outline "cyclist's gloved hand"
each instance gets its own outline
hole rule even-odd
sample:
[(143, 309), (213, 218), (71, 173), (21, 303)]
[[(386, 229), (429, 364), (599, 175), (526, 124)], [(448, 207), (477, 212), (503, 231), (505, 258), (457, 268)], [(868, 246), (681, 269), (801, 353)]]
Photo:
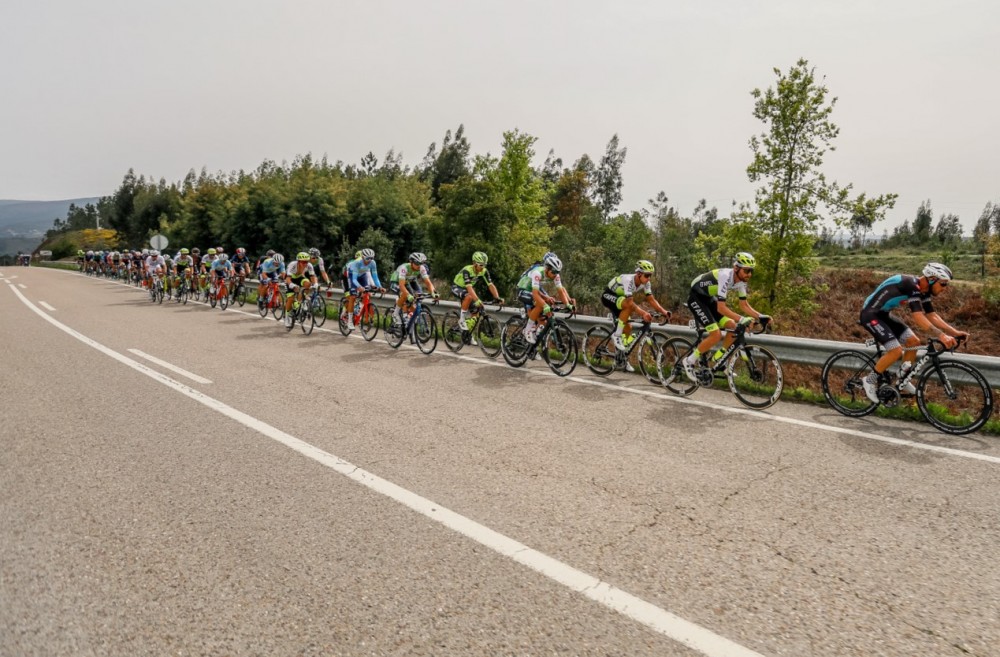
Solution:
[(408, 294), (406, 299), (406, 303), (409, 304), (413, 304), (414, 302), (414, 298), (412, 294)]
[(957, 340), (953, 337), (949, 335), (945, 334), (940, 334), (940, 340), (947, 349), (953, 349), (957, 344)]
[(739, 326), (745, 327), (750, 325), (753, 321), (753, 318), (749, 316), (743, 316), (739, 321)]
[(551, 305), (547, 304), (543, 306), (542, 311), (543, 314), (547, 315), (551, 313)]
[(439, 293), (435, 291), (435, 292), (432, 293), (432, 298), (435, 300), (441, 299)]
[(503, 304), (505, 303), (503, 298), (497, 298), (495, 301), (496, 304), (501, 306), (505, 305)]
[(766, 324), (772, 321), (772, 317), (768, 315), (762, 314), (760, 314), (758, 320), (761, 324)]
[(651, 322), (652, 318), (651, 314), (647, 312), (642, 312), (641, 316), (642, 316), (644, 322), (649, 323)]

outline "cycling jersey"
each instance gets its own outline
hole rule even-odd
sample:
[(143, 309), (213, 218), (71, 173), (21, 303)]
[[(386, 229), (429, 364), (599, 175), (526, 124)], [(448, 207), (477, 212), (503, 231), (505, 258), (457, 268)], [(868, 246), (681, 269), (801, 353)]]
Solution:
[(637, 291), (644, 291), (648, 296), (652, 294), (651, 282), (647, 281), (644, 285), (637, 287), (635, 280), (635, 273), (630, 274), (622, 274), (610, 280), (607, 286), (607, 290), (613, 292), (616, 296), (623, 297), (631, 297)]
[(226, 273), (233, 273), (233, 268), (230, 262), (217, 259), (210, 264), (210, 270), (218, 275), (223, 275)]
[(179, 271), (183, 271), (189, 267), (194, 267), (194, 259), (189, 255), (187, 256), (182, 256), (178, 258), (174, 261), (175, 266)]
[[(530, 292), (541, 288), (542, 283), (546, 280), (544, 263), (537, 263), (525, 271), (522, 275), (517, 284), (517, 289)], [(561, 278), (559, 274), (555, 274), (552, 282), (557, 289), (562, 287)]]
[(864, 311), (888, 311), (899, 306), (905, 300), (911, 312), (922, 312), (929, 313), (934, 312), (931, 300), (930, 290), (923, 294), (919, 289), (918, 277), (906, 275), (895, 275), (882, 282), (871, 295), (866, 298), (862, 309)]
[(236, 255), (229, 259), (235, 269), (238, 268), (249, 267), (250, 260), (247, 255), (241, 256)]
[(289, 264), (285, 272), (287, 276), (292, 278), (298, 285), (303, 279), (315, 276), (315, 271), (312, 264), (308, 262), (302, 262), (296, 261)]
[(217, 260), (217, 256), (209, 255), (204, 255), (201, 260), (201, 266), (208, 270), (212, 268), (213, 263)]
[(357, 259), (349, 262), (346, 267), (347, 271), (348, 284), (352, 288), (358, 287), (362, 285), (361, 280), (365, 279), (365, 285), (373, 285), (380, 288), (382, 287), (378, 277), (376, 261), (374, 259), (366, 264), (363, 259)]
[(422, 265), (418, 266), (417, 270), (413, 269), (410, 263), (404, 263), (395, 269), (389, 281), (398, 283), (403, 282), (407, 283), (420, 281), (428, 277), (428, 272), (426, 266)]
[(275, 263), (273, 258), (267, 258), (261, 263), (260, 268), (261, 273), (272, 277), (285, 273), (285, 267), (284, 263)]
[(484, 267), (478, 274), (475, 270), (475, 265), (469, 265), (460, 270), (453, 280), (455, 286), (465, 287), (470, 285), (474, 285), (481, 280), (485, 281), (487, 285), (491, 285), (492, 281), (487, 269)]
[(155, 258), (148, 256), (145, 261), (145, 265), (147, 272), (152, 272), (158, 267), (165, 267), (165, 261), (162, 255)]
[(748, 293), (746, 282), (736, 282), (734, 268), (722, 268), (705, 273), (693, 280), (691, 289), (692, 295), (709, 298), (713, 297), (719, 301), (725, 302), (731, 289), (737, 292), (741, 300), (747, 299)]

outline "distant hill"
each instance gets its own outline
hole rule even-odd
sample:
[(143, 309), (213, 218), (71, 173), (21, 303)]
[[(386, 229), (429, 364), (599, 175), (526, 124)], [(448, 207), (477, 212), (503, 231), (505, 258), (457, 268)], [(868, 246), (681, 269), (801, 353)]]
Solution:
[(29, 201), (0, 199), (0, 238), (10, 238), (17, 237), (41, 240), (47, 230), (51, 228), (55, 219), (64, 219), (71, 204), (81, 206), (99, 201), (98, 197), (81, 198), (52, 201)]
[(70, 205), (84, 206), (88, 203), (96, 203), (100, 197), (81, 198), (52, 201), (31, 201), (0, 199), (0, 254), (14, 254), (20, 251), (30, 253), (42, 242), (45, 232), (52, 227), (56, 218), (65, 219)]

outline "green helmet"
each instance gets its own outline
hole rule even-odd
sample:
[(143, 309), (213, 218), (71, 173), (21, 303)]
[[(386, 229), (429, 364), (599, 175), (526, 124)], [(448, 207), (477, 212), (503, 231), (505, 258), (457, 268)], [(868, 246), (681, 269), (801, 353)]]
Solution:
[(472, 260), (474, 264), (484, 265), (488, 264), (488, 258), (487, 254), (481, 251), (476, 251), (472, 256)]
[(78, 256), (82, 256), (85, 255), (85, 252), (82, 250), (78, 250), (77, 253)]
[(308, 252), (299, 252), (296, 257), (297, 261), (308, 261), (310, 258)]
[(733, 265), (738, 267), (751, 269), (755, 268), (756, 264), (754, 256), (747, 252), (738, 252), (734, 258)]
[(180, 250), (180, 254), (184, 256), (189, 255), (190, 252), (188, 248), (183, 248)]
[(637, 260), (635, 267), (635, 272), (640, 273), (652, 274), (656, 271), (653, 263), (647, 260)]

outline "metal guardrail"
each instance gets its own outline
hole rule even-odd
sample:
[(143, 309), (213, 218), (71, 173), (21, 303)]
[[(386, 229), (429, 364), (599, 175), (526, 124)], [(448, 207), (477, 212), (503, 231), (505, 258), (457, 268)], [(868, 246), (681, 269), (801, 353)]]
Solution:
[[(820, 340), (808, 338), (760, 334), (747, 337), (748, 343), (761, 345), (771, 350), (783, 362), (821, 367), (832, 354), (845, 349), (853, 349), (875, 354), (875, 349), (860, 343)], [(1000, 358), (977, 355), (954, 353), (947, 357), (973, 365), (983, 373), (991, 387), (1000, 389)], [(579, 336), (589, 328), (597, 324), (610, 324), (608, 317), (578, 315), (570, 318), (562, 317)], [(653, 323), (652, 328), (656, 333), (693, 339), (696, 334), (695, 330), (687, 326), (670, 324), (662, 326)], [(506, 307), (498, 312), (493, 312), (501, 322), (519, 313), (519, 307)], [(382, 308), (393, 307), (396, 298), (388, 296), (381, 298), (373, 297), (376, 305)], [(440, 301), (438, 306), (450, 310), (459, 308), (460, 304), (453, 301)], [(342, 295), (342, 290), (335, 288)]]

